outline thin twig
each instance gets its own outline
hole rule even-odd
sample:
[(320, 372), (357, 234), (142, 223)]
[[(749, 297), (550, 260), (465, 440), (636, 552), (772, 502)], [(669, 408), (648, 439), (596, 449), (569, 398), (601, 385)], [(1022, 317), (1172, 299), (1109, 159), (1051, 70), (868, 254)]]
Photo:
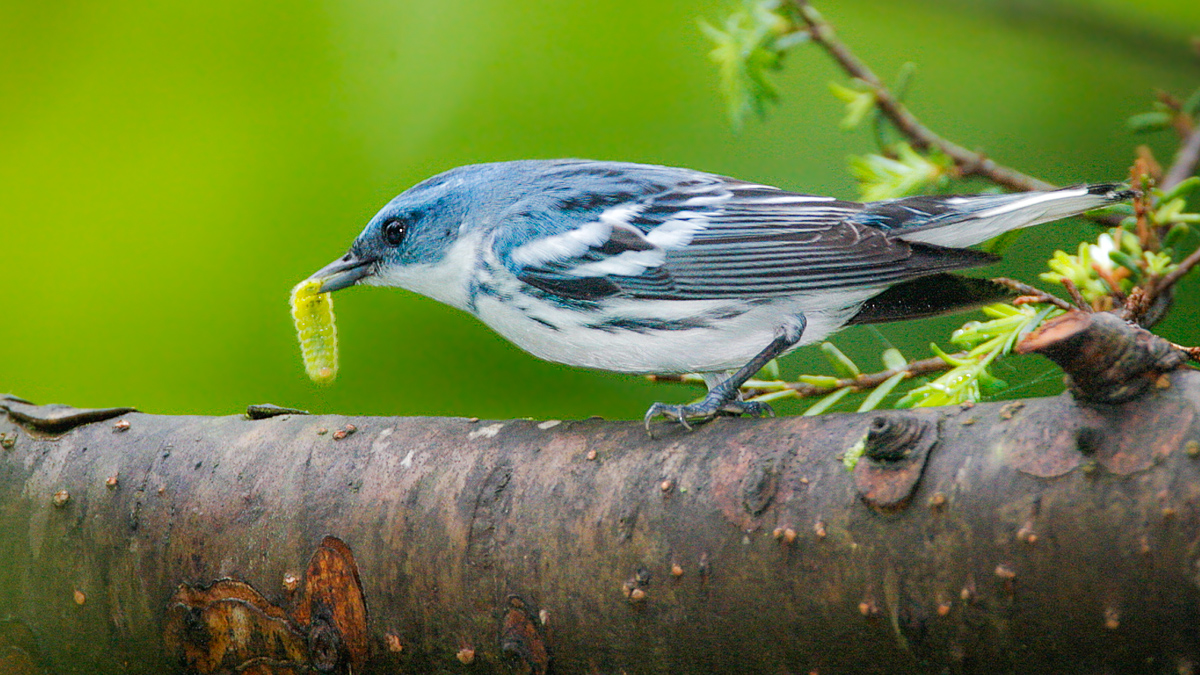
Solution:
[(1013, 304), (1027, 304), (1031, 302), (1050, 304), (1065, 311), (1069, 311), (1076, 308), (1066, 301), (1042, 290), (1014, 279), (1001, 277), (991, 279), (992, 282), (1006, 287), (1022, 295), (1014, 301)]
[[(1200, 249), (1196, 249), (1173, 270), (1167, 274), (1162, 276), (1153, 286), (1153, 290), (1147, 291), (1148, 295), (1152, 293), (1155, 297), (1163, 292), (1163, 291), (1172, 287), (1185, 275), (1200, 262)], [(1153, 301), (1153, 296), (1146, 302), (1148, 304)]]
[(1200, 124), (1197, 124), (1184, 140), (1176, 154), (1173, 163), (1164, 176), (1161, 187), (1164, 191), (1169, 191), (1184, 180), (1196, 173), (1197, 166), (1200, 162)]
[(936, 149), (951, 158), (963, 176), (979, 175), (999, 185), (1018, 191), (1047, 190), (1055, 189), (1054, 185), (995, 162), (983, 154), (969, 150), (940, 136), (921, 123), (893, 94), (876, 74), (837, 38), (832, 26), (805, 0), (790, 0), (806, 24), (813, 41), (820, 45), (842, 68), (846, 73), (865, 82), (872, 87), (877, 107), (914, 146), (922, 150)]
[[(849, 75), (866, 83), (872, 88), (877, 109), (919, 150), (935, 149), (952, 159), (961, 176), (979, 176), (1005, 188), (1017, 191), (1042, 191), (1056, 189), (1055, 185), (996, 162), (981, 153), (972, 151), (937, 134), (923, 124), (882, 81), (874, 72), (837, 38), (832, 26), (805, 0), (789, 0), (807, 26), (812, 40), (823, 48), (842, 68)], [(1084, 214), (1084, 218), (1108, 227), (1115, 227), (1121, 224), (1122, 217), (1115, 214)]]
[[(979, 176), (1001, 186), (1018, 191), (1053, 190), (1055, 185), (1003, 165), (940, 136), (924, 125), (891, 91), (874, 72), (837, 38), (832, 26), (805, 0), (788, 0), (805, 23), (812, 40), (823, 48), (846, 73), (871, 87), (877, 109), (919, 150), (941, 152), (953, 161), (961, 176)], [(799, 382), (780, 384), (799, 398), (823, 396), (844, 388), (860, 391), (873, 389), (898, 374), (904, 374), (906, 379), (922, 375), (946, 371), (954, 367), (947, 361), (967, 355), (963, 352), (948, 359), (937, 357), (911, 362), (902, 368), (838, 379), (830, 386), (820, 386)], [(1161, 185), (1165, 191), (1170, 189), (1194, 173), (1200, 161), (1200, 124), (1189, 131)], [(1126, 307), (1127, 314), (1134, 304), (1147, 308), (1158, 295), (1168, 291), (1183, 276), (1200, 262), (1200, 249), (1189, 256), (1172, 272), (1158, 279), (1150, 279), (1146, 289), (1135, 288)], [(1065, 300), (1013, 279), (1000, 278), (992, 280), (1022, 294), (1016, 303), (1041, 302), (1068, 311), (1076, 308)], [(1067, 278), (1061, 282), (1079, 310), (1090, 312), (1096, 311), (1083, 297), (1076, 285)], [(1094, 221), (1110, 226), (1119, 226), (1123, 218), (1117, 215), (1088, 216)], [(653, 381), (695, 383), (696, 380), (677, 375), (650, 376)], [(742, 392), (748, 397), (774, 392), (781, 389), (745, 388)], [(1178, 347), (1195, 360), (1200, 361), (1200, 348)], [(1115, 297), (1122, 296), (1117, 283), (1110, 277), (1105, 277)]]
[[(949, 370), (955, 366), (939, 356), (907, 363), (903, 368), (886, 370), (868, 374), (861, 374), (853, 378), (838, 378), (833, 386), (823, 387), (801, 382), (787, 383), (787, 388), (795, 392), (796, 397), (805, 398), (823, 396), (840, 389), (849, 388), (855, 391), (864, 391), (874, 389), (896, 374), (905, 374), (904, 380), (919, 376)], [(767, 389), (748, 392), (748, 397), (767, 393)], [(951, 355), (949, 359), (966, 358), (966, 352)]]
[[(1136, 297), (1131, 296), (1125, 304), (1124, 317), (1139, 323), (1154, 304), (1188, 273), (1200, 263), (1200, 249), (1197, 249), (1179, 263), (1177, 267), (1161, 277), (1150, 276), (1145, 282)], [(1175, 156), (1173, 163), (1165, 173), (1160, 186), (1163, 191), (1168, 191), (1195, 173), (1200, 162), (1200, 125), (1195, 125), (1185, 138)], [(1145, 212), (1149, 210), (1149, 197), (1144, 195), (1134, 202), (1138, 210), (1139, 224), (1145, 217)]]
[[(773, 389), (743, 387), (743, 395), (748, 398), (784, 389), (790, 389), (797, 398), (807, 398), (823, 396), (843, 388), (850, 388), (855, 391), (864, 391), (873, 389), (897, 374), (905, 374), (905, 379), (949, 370), (954, 367), (949, 361), (968, 357), (966, 352), (949, 355), (949, 360), (936, 357), (909, 362), (902, 368), (885, 370), (875, 373), (861, 374), (853, 378), (839, 378), (830, 386), (819, 386), (801, 382), (780, 383), (780, 389)], [(699, 384), (699, 381), (685, 376), (668, 374), (647, 376), (650, 381), (692, 384)]]
[(1110, 289), (1109, 294), (1115, 305), (1120, 305), (1126, 302), (1127, 298), (1126, 294), (1121, 289), (1120, 282), (1111, 270), (1106, 269), (1102, 266), (1093, 262), (1092, 267), (1094, 272)]
[(1189, 360), (1195, 362), (1200, 362), (1200, 347), (1187, 347), (1171, 342), (1173, 343), (1169, 343), (1173, 348), (1177, 349), (1183, 353), (1186, 354)]
[(1071, 280), (1067, 278), (1063, 278), (1061, 282), (1064, 288), (1071, 297), (1077, 308), (1082, 311), (1090, 313), (1095, 310), (1086, 300), (1082, 295), (1077, 285)]

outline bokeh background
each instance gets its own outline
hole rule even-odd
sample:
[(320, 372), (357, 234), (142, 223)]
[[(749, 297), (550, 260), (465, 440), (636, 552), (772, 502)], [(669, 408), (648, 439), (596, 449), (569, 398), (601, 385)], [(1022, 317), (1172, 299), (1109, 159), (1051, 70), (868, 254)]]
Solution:
[[(429, 175), (465, 163), (525, 158), (584, 157), (682, 165), (805, 191), (854, 197), (844, 157), (873, 149), (869, 132), (839, 132), (840, 104), (828, 94), (827, 82), (844, 79), (814, 47), (792, 54), (780, 79), (784, 105), (736, 135), (729, 127), (698, 19), (720, 22), (733, 6), (726, 0), (494, 0), (288, 1), (168, 3), (147, 0), (1, 1), (0, 11), (0, 389), (37, 401), (89, 406), (131, 405), (157, 413), (233, 414), (258, 401), (352, 414), (637, 418), (653, 400), (684, 401), (699, 393), (630, 376), (585, 371), (537, 361), (462, 313), (402, 291), (361, 288), (336, 295), (342, 359), (338, 382), (320, 389), (305, 379), (287, 306), (290, 286), (344, 252), (367, 219), (394, 194)], [(908, 100), (925, 121), (948, 137), (1054, 183), (1121, 179), (1139, 141), (1170, 159), (1170, 136), (1135, 137), (1124, 127), (1127, 116), (1149, 109), (1156, 88), (1186, 94), (1200, 84), (1200, 66), (1187, 41), (1200, 31), (1200, 1), (1182, 0), (829, 0), (817, 4), (849, 43), (887, 78), (909, 60), (919, 65)], [(834, 341), (869, 368), (886, 342), (916, 358), (964, 319), (960, 317), (846, 331)], [(1032, 280), (1050, 253), (1094, 234), (1093, 226), (1078, 221), (1027, 231), (996, 272)], [(1060, 379), (1048, 363), (1029, 356), (1000, 372), (1022, 396), (1056, 391)], [(1200, 344), (1197, 279), (1192, 278), (1161, 332), (1180, 342)], [(827, 369), (811, 349), (784, 360), (785, 374)]]

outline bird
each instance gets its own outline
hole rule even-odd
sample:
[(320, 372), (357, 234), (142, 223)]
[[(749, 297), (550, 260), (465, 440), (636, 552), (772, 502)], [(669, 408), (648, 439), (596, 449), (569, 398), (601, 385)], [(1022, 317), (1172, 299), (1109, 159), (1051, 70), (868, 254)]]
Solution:
[(519, 347), (544, 360), (579, 367), (636, 374), (700, 373), (709, 389), (703, 400), (689, 404), (654, 403), (643, 416), (647, 428), (659, 415), (687, 427), (723, 414), (773, 415), (767, 403), (740, 400), (739, 387), (772, 360), (804, 345), (820, 341), (844, 326), (932, 316), (982, 305), (1009, 293), (988, 281), (950, 273), (995, 262), (999, 257), (967, 247), (1015, 229), (1064, 218), (1133, 197), (1134, 192), (1116, 183), (1090, 184), (1046, 191), (1003, 194), (916, 196), (862, 203), (788, 191), (777, 187), (684, 168), (611, 161), (562, 159), (509, 161), (461, 166), (424, 180), (390, 200), (367, 224), (344, 255), (309, 277), (323, 294), (356, 285), (400, 287), (467, 312)]

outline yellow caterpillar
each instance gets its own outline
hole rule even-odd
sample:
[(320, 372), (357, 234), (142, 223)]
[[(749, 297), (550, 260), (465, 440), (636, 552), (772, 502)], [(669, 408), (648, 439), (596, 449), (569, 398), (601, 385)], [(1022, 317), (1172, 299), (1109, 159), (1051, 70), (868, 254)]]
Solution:
[(323, 281), (310, 279), (299, 283), (293, 288), (290, 301), (292, 314), (307, 374), (311, 380), (319, 384), (328, 384), (335, 379), (338, 367), (337, 336), (331, 294), (318, 292)]

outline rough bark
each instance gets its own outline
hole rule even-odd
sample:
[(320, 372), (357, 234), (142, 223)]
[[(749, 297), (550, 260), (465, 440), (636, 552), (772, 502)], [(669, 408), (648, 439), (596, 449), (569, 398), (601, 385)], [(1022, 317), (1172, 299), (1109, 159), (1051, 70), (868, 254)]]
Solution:
[[(1200, 442), (1200, 373), (1178, 372), (1160, 378), (1144, 397), (1119, 405), (1077, 403), (1070, 396), (946, 409), (764, 420), (722, 419), (689, 433), (673, 429), (649, 439), (638, 422), (551, 422), (282, 415), (258, 420), (40, 408), (9, 399), (0, 434), (0, 673), (142, 673), (473, 672), (642, 673), (1189, 672), (1200, 657)], [(839, 458), (862, 440), (866, 453), (852, 472)]]
[(1096, 313), (1072, 311), (1047, 322), (1019, 343), (1016, 351), (1039, 353), (1054, 361), (1067, 372), (1066, 383), (1071, 393), (1080, 400), (1104, 404), (1122, 403), (1142, 395), (1157, 383), (1161, 376), (1186, 364), (1189, 359), (1187, 352), (1111, 312)]

